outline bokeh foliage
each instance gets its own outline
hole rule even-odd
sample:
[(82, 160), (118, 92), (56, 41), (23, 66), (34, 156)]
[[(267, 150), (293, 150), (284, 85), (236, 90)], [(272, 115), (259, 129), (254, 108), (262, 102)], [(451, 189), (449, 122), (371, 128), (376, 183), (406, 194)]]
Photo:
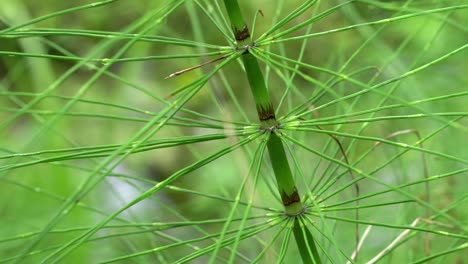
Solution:
[[(104, 5), (76, 11), (69, 9), (94, 2), (16, 0), (0, 2), (0, 225), (0, 261), (6, 262), (23, 251), (56, 214), (64, 215), (23, 260), (29, 263), (37, 263), (156, 184), (178, 171), (245, 138), (242, 134), (257, 123), (255, 108), (240, 62), (234, 61), (224, 67), (178, 112), (150, 140), (174, 139), (175, 145), (131, 154), (118, 164), (93, 188), (76, 202), (77, 206), (69, 211), (59, 209), (117, 147), (133, 143), (130, 139), (179, 97), (167, 97), (174, 91), (208, 75), (220, 62), (168, 79), (163, 79), (170, 74), (215, 58), (233, 46), (217, 27), (229, 32), (222, 20), (225, 12), (219, 1), (184, 1), (173, 12), (162, 8), (181, 1), (108, 1)], [(304, 123), (307, 131), (298, 131), (293, 124), (285, 133), (317, 151), (319, 155), (288, 142), (302, 193), (316, 195), (327, 182), (337, 181), (330, 189), (322, 189), (324, 197), (344, 188), (324, 203), (328, 205), (353, 199), (354, 192), (346, 167), (326, 160), (325, 156), (344, 161), (338, 147), (328, 134), (332, 133), (340, 139), (353, 167), (391, 186), (395, 186), (421, 200), (425, 200), (424, 169), (435, 179), (429, 182), (431, 212), (402, 193), (369, 179), (360, 181), (362, 197), (388, 188), (392, 191), (363, 200), (364, 205), (403, 201), (397, 204), (361, 209), (361, 220), (390, 226), (374, 228), (361, 252), (362, 261), (369, 259), (387, 245), (417, 217), (430, 217), (449, 226), (423, 225), (423, 230), (443, 230), (460, 236), (430, 235), (434, 254), (466, 244), (466, 226), (454, 226), (466, 223), (467, 150), (466, 89), (468, 82), (466, 58), (468, 15), (466, 1), (353, 1), (313, 24), (281, 37), (285, 39), (320, 32), (326, 33), (280, 43), (265, 42), (259, 49), (331, 71), (343, 73), (370, 87), (418, 69), (415, 74), (365, 93), (358, 83), (334, 79), (326, 72), (269, 56), (261, 64), (274, 102), (281, 103), (277, 116)], [(96, 262), (181, 242), (183, 246), (165, 249), (125, 261), (169, 263), (215, 243), (209, 239), (198, 242), (183, 242), (203, 235), (218, 234), (245, 179), (259, 163), (258, 184), (250, 177), (240, 195), (242, 204), (234, 214), (241, 220), (251, 198), (255, 207), (249, 213), (249, 223), (265, 224), (267, 214), (280, 212), (281, 204), (274, 190), (270, 164), (255, 154), (262, 139), (257, 140), (192, 172), (122, 213), (64, 259), (68, 263)], [(304, 1), (239, 1), (249, 23), (256, 19), (254, 39), (270, 29), (280, 19), (294, 11)], [(424, 258), (423, 231), (399, 247), (382, 263), (404, 263)], [(263, 250), (276, 233), (265, 231), (242, 241), (236, 251), (237, 259), (248, 263)], [(354, 248), (354, 223), (339, 222), (332, 224), (333, 242), (349, 255)], [(274, 33), (279, 33), (346, 1), (320, 1)], [(277, 240), (261, 261), (265, 263), (277, 260), (282, 245)], [(236, 128), (239, 136), (203, 141), (191, 138), (214, 134), (233, 133), (230, 128)], [(464, 262), (464, 255), (458, 251), (440, 258), (441, 263)], [(136, 34), (146, 27), (133, 25), (159, 10), (158, 14), (145, 24), (152, 25), (142, 38)], [(369, 22), (429, 11), (407, 19), (364, 25)], [(415, 133), (386, 138), (394, 132), (415, 129), (424, 140), (421, 145)], [(292, 110), (300, 106), (310, 112), (295, 120)], [(337, 249), (325, 243), (333, 259), (344, 260)], [(35, 23), (27, 22), (62, 10), (69, 11)], [(219, 261), (227, 261), (232, 251), (227, 247), (220, 252)], [(87, 151), (104, 151), (102, 156), (74, 156)], [(345, 209), (334, 216), (352, 218), (353, 212)], [(286, 260), (298, 260), (292, 245)], [(170, 228), (145, 223), (180, 223)], [(111, 60), (126, 45), (130, 45), (119, 57), (122, 61)], [(208, 254), (193, 262), (205, 263), (212, 257)], [(81, 62), (80, 66), (65, 79), (60, 78)], [(233, 230), (246, 223), (240, 220), (232, 223)], [(216, 26), (206, 13), (220, 18)], [(23, 23), (15, 30), (1, 31)], [(317, 227), (324, 225), (317, 216)], [(445, 7), (449, 10), (429, 13)], [(329, 31), (352, 26), (347, 30)], [(376, 147), (378, 140), (387, 142)], [(96, 75), (105, 66), (104, 74)], [(401, 187), (419, 181), (423, 183)]]

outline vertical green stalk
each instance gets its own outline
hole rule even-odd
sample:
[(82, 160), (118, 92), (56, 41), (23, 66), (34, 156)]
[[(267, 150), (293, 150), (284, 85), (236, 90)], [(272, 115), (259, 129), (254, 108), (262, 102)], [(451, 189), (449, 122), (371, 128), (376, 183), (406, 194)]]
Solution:
[(254, 47), (249, 32), (249, 30), (240, 10), (237, 0), (224, 0), (225, 5), (231, 22), (232, 29), (236, 42), (236, 48), (240, 50), (245, 50), (242, 57), (248, 80), (255, 102), (258, 116), (261, 123), (261, 128), (266, 132), (270, 133), (267, 145), (271, 161), (278, 186), (278, 190), (285, 208), (286, 214), (295, 216), (300, 215), (303, 211), (303, 207), (288, 162), (284, 147), (281, 140), (276, 132), (278, 129), (278, 123), (275, 116), (275, 111), (270, 99), (263, 75), (260, 68), (257, 60), (248, 50)]
[(301, 218), (297, 217), (294, 221), (293, 231), (297, 246), (298, 246), (301, 257), (304, 263), (322, 264), (318, 250), (316, 246), (312, 235), (309, 229), (304, 227), (302, 221), (301, 223)]
[(261, 121), (261, 125), (263, 129), (271, 129), (277, 127), (277, 123), (274, 109), (269, 97), (269, 94), (266, 87), (264, 79), (257, 60), (252, 54), (248, 53), (243, 54), (242, 58), (251, 90), (254, 98), (259, 119)]
[(232, 29), (236, 40), (238, 42), (237, 45), (241, 45), (245, 42), (250, 42), (250, 34), (247, 26), (240, 10), (240, 8), (237, 2), (237, 0), (224, 0), (225, 5), (228, 13), (229, 18), (231, 22)]
[(270, 133), (267, 142), (267, 146), (278, 189), (286, 214), (294, 219), (295, 223), (293, 229), (295, 239), (302, 259), (304, 263), (312, 263), (321, 264), (320, 257), (312, 235), (307, 226), (301, 225), (299, 221), (304, 211), (302, 203), (294, 181), (285, 150), (280, 137), (279, 126), (275, 116), (275, 111), (268, 92), (265, 81), (257, 60), (248, 50), (256, 47), (251, 39), (248, 28), (244, 20), (238, 4), (236, 0), (224, 0), (225, 5), (231, 22), (232, 29), (236, 42), (236, 48), (244, 51), (242, 58), (249, 84), (255, 101), (258, 117), (260, 121), (262, 130), (266, 133)]
[(281, 196), (282, 202), (285, 207), (285, 210), (288, 215), (297, 215), (303, 212), (303, 207), (297, 190), (295, 184), (283, 145), (282, 144), (281, 140), (276, 133), (271, 133), (267, 143), (268, 150), (270, 157), (274, 173), (275, 174), (279, 192)]

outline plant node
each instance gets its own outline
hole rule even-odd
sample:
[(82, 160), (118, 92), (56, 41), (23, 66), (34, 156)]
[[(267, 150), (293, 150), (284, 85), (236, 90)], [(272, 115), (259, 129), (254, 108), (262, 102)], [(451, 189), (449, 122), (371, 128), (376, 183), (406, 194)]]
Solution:
[(285, 216), (289, 218), (298, 218), (304, 216), (307, 211), (307, 207), (303, 206), (302, 203), (298, 202), (296, 203), (295, 203), (285, 207)]
[(261, 132), (266, 133), (274, 133), (275, 131), (279, 131), (280, 127), (281, 124), (275, 120), (272, 121), (275, 121), (270, 124), (272, 125), (262, 125), (259, 129)]
[(283, 191), (282, 190), (281, 196), (282, 202), (285, 208), (285, 211), (286, 215), (291, 216), (297, 216), (301, 215), (305, 212), (305, 208), (301, 202), (301, 200), (298, 192), (296, 188), (294, 186), (293, 192), (289, 195)]
[(255, 42), (251, 42), (253, 43), (249, 44), (238, 47), (235, 48), (236, 51), (244, 50), (243, 55), (248, 54), (250, 49), (257, 47), (257, 43)]

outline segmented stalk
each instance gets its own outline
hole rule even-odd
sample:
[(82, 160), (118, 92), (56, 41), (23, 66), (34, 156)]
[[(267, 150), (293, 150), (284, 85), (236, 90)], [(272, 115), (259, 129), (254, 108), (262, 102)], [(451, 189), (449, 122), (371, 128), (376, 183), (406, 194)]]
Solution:
[(300, 196), (297, 190), (288, 162), (284, 147), (280, 137), (279, 126), (275, 116), (275, 111), (268, 92), (264, 78), (257, 60), (248, 50), (256, 47), (251, 39), (248, 27), (244, 20), (238, 4), (236, 0), (225, 0), (224, 2), (227, 9), (236, 43), (236, 48), (245, 50), (242, 56), (242, 60), (244, 65), (249, 84), (255, 101), (258, 117), (261, 125), (261, 129), (267, 133), (270, 133), (268, 140), (268, 149), (276, 180), (279, 193), (281, 197), (285, 210), (288, 215), (300, 215), (303, 211), (303, 206), (300, 200)]

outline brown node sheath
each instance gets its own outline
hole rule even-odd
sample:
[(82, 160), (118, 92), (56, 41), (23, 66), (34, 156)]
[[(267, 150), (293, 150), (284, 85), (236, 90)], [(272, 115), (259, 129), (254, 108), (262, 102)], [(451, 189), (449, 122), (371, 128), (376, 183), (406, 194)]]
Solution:
[(261, 107), (257, 107), (257, 111), (258, 115), (260, 121), (265, 121), (271, 119), (276, 119), (274, 111), (272, 105), (270, 104), (265, 108)]
[(296, 188), (294, 188), (293, 192), (289, 197), (284, 191), (281, 193), (281, 197), (283, 205), (286, 206), (296, 203), (300, 202), (300, 198)]
[(238, 41), (242, 41), (250, 37), (250, 34), (247, 26), (245, 24), (241, 30), (237, 29), (239, 28), (234, 28), (234, 35), (236, 40)]

